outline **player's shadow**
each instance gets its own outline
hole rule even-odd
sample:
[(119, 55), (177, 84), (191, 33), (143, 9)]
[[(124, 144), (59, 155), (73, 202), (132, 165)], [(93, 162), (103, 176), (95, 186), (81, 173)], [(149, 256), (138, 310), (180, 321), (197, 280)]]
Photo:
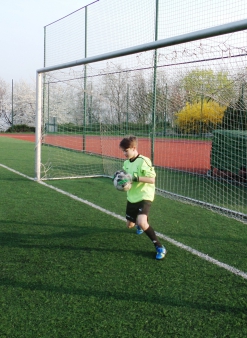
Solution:
[[(39, 233), (35, 231), (31, 232), (30, 227), (27, 233), (0, 231), (0, 247), (6, 247), (28, 249), (66, 250), (73, 251), (77, 251), (83, 253), (99, 252), (100, 255), (111, 253), (115, 253), (119, 255), (133, 254), (134, 256), (147, 258), (153, 260), (155, 257), (155, 250), (151, 251), (144, 248), (150, 248), (149, 244), (143, 244), (143, 249), (140, 249), (139, 242), (140, 236), (136, 235), (134, 231), (128, 229), (124, 226), (120, 226), (115, 228), (99, 228), (92, 226), (85, 227), (81, 226), (68, 227), (64, 226), (52, 225), (50, 223), (49, 228), (54, 229), (61, 228), (61, 230), (50, 233)], [(14, 223), (20, 227), (27, 225), (20, 221)], [(121, 242), (128, 243), (123, 246), (118, 244), (119, 238), (121, 238)], [(41, 227), (48, 226), (45, 224), (40, 223), (35, 226)], [(116, 245), (108, 246), (109, 239)], [(13, 221), (9, 222), (13, 225)], [(145, 239), (149, 242), (148, 238)]]

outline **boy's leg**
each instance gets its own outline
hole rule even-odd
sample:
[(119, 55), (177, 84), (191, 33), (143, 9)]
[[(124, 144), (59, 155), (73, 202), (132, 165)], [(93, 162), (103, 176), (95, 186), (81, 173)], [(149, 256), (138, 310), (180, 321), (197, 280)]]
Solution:
[(149, 224), (147, 219), (147, 215), (143, 214), (139, 215), (138, 214), (137, 222), (136, 222), (142, 229), (151, 240), (155, 246), (161, 246), (160, 242), (159, 242), (155, 233), (153, 229)]
[(130, 229), (133, 228), (135, 225), (137, 230), (136, 229), (136, 233), (139, 235), (143, 233), (143, 232), (142, 228), (138, 225), (135, 224), (135, 222), (130, 222), (132, 221), (127, 220), (126, 226), (128, 226), (126, 227)]
[(143, 214), (139, 215), (138, 214), (137, 223), (141, 228), (142, 228), (145, 233), (150, 239), (153, 243), (156, 249), (157, 254), (156, 255), (156, 259), (160, 259), (159, 260), (164, 258), (166, 253), (166, 249), (164, 247), (159, 241), (157, 238), (157, 237), (153, 228), (148, 224), (147, 215)]
[[(138, 213), (138, 205), (135, 203), (131, 203), (127, 201), (126, 210), (126, 215), (127, 223), (126, 225), (128, 229), (133, 228), (136, 224), (136, 220)], [(141, 228), (140, 227), (140, 231), (143, 232)]]
[(129, 229), (134, 227), (135, 226), (135, 222), (133, 222), (129, 220), (127, 220), (126, 226), (128, 227), (126, 228), (130, 228)]

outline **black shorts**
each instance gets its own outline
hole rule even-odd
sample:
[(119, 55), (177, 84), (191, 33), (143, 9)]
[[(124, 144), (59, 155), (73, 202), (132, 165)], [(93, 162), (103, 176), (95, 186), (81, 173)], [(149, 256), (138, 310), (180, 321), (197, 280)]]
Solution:
[(132, 203), (128, 201), (127, 200), (126, 213), (126, 218), (127, 220), (132, 222), (135, 223), (138, 215), (144, 214), (148, 216), (149, 212), (152, 202), (148, 200), (143, 200), (141, 201), (136, 203)]

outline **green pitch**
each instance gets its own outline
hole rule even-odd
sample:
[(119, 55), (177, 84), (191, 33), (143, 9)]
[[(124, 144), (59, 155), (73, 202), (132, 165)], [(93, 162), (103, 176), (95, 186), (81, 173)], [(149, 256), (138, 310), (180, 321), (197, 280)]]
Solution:
[[(1, 220), (0, 253), (0, 303), (1, 307), (0, 336), (5, 337), (127, 337), (149, 338), (158, 337), (235, 337), (246, 337), (247, 289), (247, 280), (172, 244), (161, 239), (168, 252), (167, 257), (161, 262), (154, 260), (155, 254), (152, 245), (145, 235), (136, 236), (134, 232), (126, 229), (123, 221), (60, 193), (0, 167), (0, 214)], [(207, 210), (156, 196), (149, 221), (157, 231), (236, 269), (247, 272), (247, 230), (246, 225)], [(125, 194), (114, 190), (111, 180), (99, 178), (80, 180), (55, 181), (48, 184), (91, 202), (124, 218)], [(33, 143), (9, 140), (9, 146), (0, 138), (1, 163), (33, 177)]]

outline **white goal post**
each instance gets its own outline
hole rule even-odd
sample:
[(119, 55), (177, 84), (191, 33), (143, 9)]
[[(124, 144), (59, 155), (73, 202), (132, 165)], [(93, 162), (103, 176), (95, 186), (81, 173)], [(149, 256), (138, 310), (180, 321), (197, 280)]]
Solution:
[[(228, 92), (215, 87), (215, 91), (211, 91), (209, 101), (209, 93), (202, 87), (188, 93), (188, 102), (184, 101), (179, 96), (185, 90), (174, 83), (170, 86), (163, 83), (163, 87), (155, 86), (160, 80), (156, 71), (159, 66), (161, 71), (168, 65), (155, 65), (155, 50), (165, 50), (170, 47), (247, 30), (247, 20), (241, 20), (198, 31), (94, 56), (87, 57), (79, 60), (42, 68), (37, 70), (36, 81), (36, 126), (35, 149), (35, 177), (37, 181), (49, 179), (92, 177), (110, 177), (114, 171), (121, 168), (122, 159), (112, 150), (119, 144), (119, 140), (126, 134), (138, 134), (140, 149), (147, 151), (158, 171), (157, 190), (161, 194), (205, 206), (212, 210), (220, 209), (225, 214), (246, 221), (246, 214), (245, 207), (246, 199), (242, 181), (240, 189), (236, 184), (231, 190), (232, 198), (218, 202), (213, 191), (211, 196), (209, 190), (212, 184), (217, 194), (225, 189), (222, 176), (213, 177), (214, 173), (213, 168), (207, 167), (207, 171), (195, 165), (191, 170), (180, 164), (173, 165), (167, 164), (163, 165), (161, 158), (168, 157), (167, 152), (170, 120), (168, 109), (175, 101), (181, 118), (179, 128), (189, 134), (188, 130), (183, 125), (183, 108), (195, 109), (189, 99), (193, 95), (199, 99), (197, 103), (201, 114), (201, 122), (203, 118), (203, 106), (212, 105), (207, 109), (215, 109), (220, 115), (228, 107), (235, 109), (234, 105), (229, 103), (227, 99)], [(105, 83), (105, 89), (118, 79), (123, 81), (118, 83), (122, 91), (118, 96), (123, 103), (118, 106), (110, 100), (106, 89), (103, 96), (97, 86), (100, 81)], [(179, 67), (180, 63), (189, 67), (194, 63), (200, 62), (205, 63), (213, 59), (207, 59), (207, 50), (202, 60), (189, 59), (190, 55), (174, 63), (173, 68)], [(140, 98), (139, 105), (143, 105), (138, 121), (142, 119), (142, 113), (146, 108), (147, 114), (141, 125), (131, 114), (135, 108), (133, 102)], [(203, 151), (210, 153), (209, 143), (196, 140), (190, 143), (198, 146), (193, 151), (196, 158)], [(199, 120), (193, 127), (193, 133), (197, 132), (201, 139), (212, 136)], [(125, 66), (116, 65), (114, 69), (109, 67), (101, 68), (102, 63), (113, 59), (122, 61)], [(180, 149), (175, 156), (178, 162), (182, 143), (172, 133), (170, 139), (175, 150), (178, 141)], [(205, 197), (200, 195), (196, 196), (193, 187), (205, 183)], [(220, 58), (218, 54), (215, 59), (218, 66), (222, 60), (231, 60), (231, 55)], [(66, 106), (67, 99), (77, 105), (76, 109)], [(239, 193), (243, 197), (238, 207), (236, 200)], [(82, 113), (79, 118), (73, 110), (79, 109)], [(131, 56), (135, 57), (138, 62), (131, 64)], [(170, 187), (163, 182), (172, 182), (176, 185)], [(187, 158), (193, 150), (187, 148)], [(240, 84), (238, 77), (232, 85)], [(135, 81), (136, 89), (129, 86)], [(183, 141), (183, 145), (188, 145), (188, 141)], [(219, 104), (213, 106), (212, 100)], [(178, 126), (172, 126), (173, 132)], [(171, 78), (175, 73), (171, 71)], [(143, 89), (143, 96), (139, 95)], [(237, 57), (244, 58), (243, 54)], [(79, 100), (78, 95), (84, 98)], [(47, 116), (44, 120), (44, 111)], [(196, 74), (198, 68), (194, 68)], [(64, 100), (61, 104), (61, 96)], [(144, 78), (146, 83), (141, 82)], [(173, 93), (178, 93), (177, 97)]]
[(247, 29), (247, 19), (238, 21), (221, 25), (182, 35), (166, 39), (164, 39), (148, 43), (108, 53), (70, 62), (49, 67), (45, 67), (37, 70), (36, 75), (36, 117), (35, 128), (36, 132), (35, 159), (35, 179), (39, 181), (41, 178), (40, 174), (41, 162), (41, 154), (42, 134), (41, 130), (42, 124), (41, 120), (42, 108), (42, 97), (43, 93), (42, 88), (42, 75), (52, 71), (69, 68), (105, 60), (152, 50), (198, 40), (226, 34), (241, 31)]

